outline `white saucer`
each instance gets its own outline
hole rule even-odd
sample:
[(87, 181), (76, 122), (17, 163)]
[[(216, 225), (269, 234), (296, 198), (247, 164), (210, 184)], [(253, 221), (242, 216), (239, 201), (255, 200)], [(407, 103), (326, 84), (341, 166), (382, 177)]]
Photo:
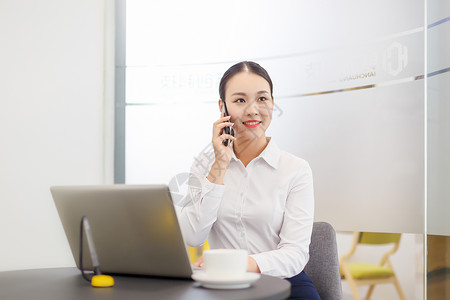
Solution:
[(260, 278), (260, 274), (256, 273), (248, 272), (241, 276), (237, 278), (223, 279), (225, 278), (213, 278), (209, 276), (203, 271), (198, 271), (191, 276), (195, 281), (200, 282), (203, 287), (213, 289), (241, 289), (250, 287), (250, 284), (254, 282)]

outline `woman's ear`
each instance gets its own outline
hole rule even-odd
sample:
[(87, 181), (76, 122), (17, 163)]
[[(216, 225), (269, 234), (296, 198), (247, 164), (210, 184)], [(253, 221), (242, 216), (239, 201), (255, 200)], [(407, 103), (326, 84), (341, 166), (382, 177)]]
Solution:
[(222, 99), (219, 99), (218, 103), (221, 114), (222, 117), (224, 113), (224, 107)]

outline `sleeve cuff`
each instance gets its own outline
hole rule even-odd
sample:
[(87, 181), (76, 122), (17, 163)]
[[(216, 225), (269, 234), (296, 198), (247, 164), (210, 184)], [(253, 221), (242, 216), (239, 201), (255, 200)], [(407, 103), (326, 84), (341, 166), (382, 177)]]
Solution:
[(251, 255), (248, 256), (252, 257), (255, 260), (261, 273), (261, 274), (265, 274), (270, 273), (270, 264), (267, 264), (267, 261), (262, 254), (255, 254)]

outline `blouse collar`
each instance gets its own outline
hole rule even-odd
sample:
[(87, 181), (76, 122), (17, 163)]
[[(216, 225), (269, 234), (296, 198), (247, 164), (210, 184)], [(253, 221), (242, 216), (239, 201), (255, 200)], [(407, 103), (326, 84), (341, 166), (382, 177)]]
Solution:
[[(256, 159), (261, 158), (265, 160), (269, 165), (276, 169), (278, 168), (281, 154), (281, 151), (276, 144), (272, 137), (269, 137), (269, 141), (266, 147), (265, 148)], [(234, 152), (234, 147), (232, 153), (232, 158), (237, 161), (239, 160), (236, 156)], [(232, 143), (232, 148), (234, 145), (234, 143)]]

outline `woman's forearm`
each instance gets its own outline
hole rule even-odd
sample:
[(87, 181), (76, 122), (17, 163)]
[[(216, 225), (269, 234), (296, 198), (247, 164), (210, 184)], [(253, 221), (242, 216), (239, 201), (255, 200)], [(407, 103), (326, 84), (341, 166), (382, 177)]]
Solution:
[(207, 177), (207, 178), (211, 183), (223, 185), (223, 181), (229, 162), (223, 162), (215, 160)]

